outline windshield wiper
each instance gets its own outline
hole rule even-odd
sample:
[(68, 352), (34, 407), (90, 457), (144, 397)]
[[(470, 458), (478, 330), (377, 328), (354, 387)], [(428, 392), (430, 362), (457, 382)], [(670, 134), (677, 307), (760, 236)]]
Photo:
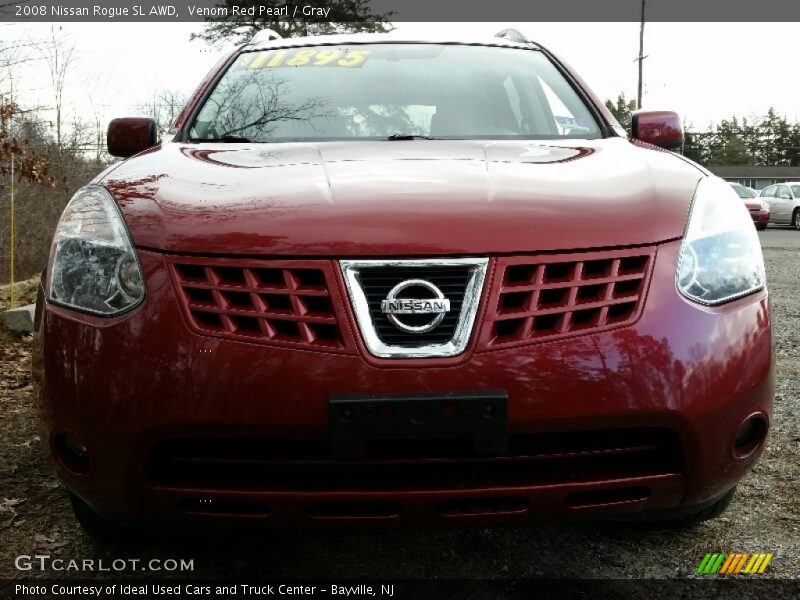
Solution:
[(236, 143), (254, 143), (254, 140), (246, 137), (226, 134), (218, 138), (192, 138), (191, 141), (194, 142), (199, 142)]
[(389, 136), (387, 138), (388, 141), (403, 141), (421, 139), (430, 140), (434, 140), (438, 138), (428, 136), (411, 134), (401, 134), (397, 133)]

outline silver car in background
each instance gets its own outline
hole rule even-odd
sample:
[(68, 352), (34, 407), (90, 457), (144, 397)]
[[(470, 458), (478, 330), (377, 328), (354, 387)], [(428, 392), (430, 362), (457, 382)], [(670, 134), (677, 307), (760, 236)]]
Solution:
[(792, 225), (795, 229), (800, 230), (800, 182), (786, 182), (767, 187), (761, 191), (759, 198), (763, 199), (769, 204), (770, 210), (769, 222), (775, 224)]

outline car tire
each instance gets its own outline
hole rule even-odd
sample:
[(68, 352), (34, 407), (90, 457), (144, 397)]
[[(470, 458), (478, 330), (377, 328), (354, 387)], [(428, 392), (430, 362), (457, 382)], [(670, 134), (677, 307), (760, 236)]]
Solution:
[(735, 495), (736, 487), (733, 488), (709, 506), (705, 506), (699, 510), (690, 513), (677, 518), (672, 521), (672, 527), (690, 527), (705, 521), (711, 520), (717, 518), (725, 512), (731, 503)]
[(763, 231), (767, 229), (767, 225), (766, 224), (762, 224), (760, 225), (756, 225), (756, 229), (759, 231)]
[(793, 213), (791, 223), (795, 230), (800, 230), (800, 209), (795, 209)]
[(655, 528), (666, 528), (677, 529), (690, 528), (702, 522), (716, 518), (723, 514), (731, 503), (735, 494), (736, 485), (724, 494), (717, 498), (697, 506), (647, 512), (625, 516), (620, 521), (639, 523)]
[(91, 537), (98, 540), (109, 541), (116, 541), (133, 537), (135, 530), (128, 526), (99, 514), (89, 505), (77, 496), (70, 492), (68, 492), (73, 512), (81, 528)]

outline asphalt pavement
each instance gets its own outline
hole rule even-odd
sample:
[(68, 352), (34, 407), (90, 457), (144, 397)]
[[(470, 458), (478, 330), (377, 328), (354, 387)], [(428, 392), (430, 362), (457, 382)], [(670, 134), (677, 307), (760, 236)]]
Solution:
[(759, 236), (762, 248), (800, 248), (800, 232), (791, 227), (785, 226), (781, 226), (769, 225), (767, 229), (759, 232)]

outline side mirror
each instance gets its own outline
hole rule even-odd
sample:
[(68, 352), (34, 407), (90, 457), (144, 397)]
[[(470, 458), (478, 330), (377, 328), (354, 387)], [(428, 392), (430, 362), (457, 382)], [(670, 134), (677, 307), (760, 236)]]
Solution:
[(109, 124), (107, 132), (107, 143), (108, 151), (111, 155), (119, 157), (128, 157), (154, 146), (157, 142), (157, 128), (156, 123), (152, 118), (142, 117), (114, 118)]
[(667, 149), (676, 150), (682, 147), (684, 140), (684, 134), (681, 119), (677, 113), (670, 111), (639, 111), (632, 114), (632, 138)]

